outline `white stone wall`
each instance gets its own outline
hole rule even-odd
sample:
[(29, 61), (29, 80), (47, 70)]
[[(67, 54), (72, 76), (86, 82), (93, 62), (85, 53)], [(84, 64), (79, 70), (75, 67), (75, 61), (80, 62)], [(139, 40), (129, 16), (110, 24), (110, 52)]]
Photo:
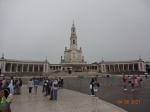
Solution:
[(5, 61), (0, 61), (0, 68), (2, 73), (5, 72)]
[(71, 53), (69, 52), (65, 52), (65, 62), (70, 62), (71, 57)]
[(145, 71), (144, 64), (143, 62), (139, 62), (138, 65), (139, 71)]
[(82, 52), (78, 52), (78, 61), (81, 62), (82, 60)]

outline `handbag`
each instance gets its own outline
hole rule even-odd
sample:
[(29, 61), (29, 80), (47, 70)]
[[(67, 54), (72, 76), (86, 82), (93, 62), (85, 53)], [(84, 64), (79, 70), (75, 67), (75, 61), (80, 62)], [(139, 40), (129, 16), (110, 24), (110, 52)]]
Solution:
[(10, 93), (7, 98), (6, 101), (6, 102), (10, 103), (13, 99), (13, 94)]
[(10, 103), (13, 99), (13, 94), (8, 92), (10, 91), (7, 90), (7, 89), (3, 89), (6, 90), (9, 94), (6, 100), (6, 102)]
[(92, 86), (91, 83), (89, 88), (92, 89)]

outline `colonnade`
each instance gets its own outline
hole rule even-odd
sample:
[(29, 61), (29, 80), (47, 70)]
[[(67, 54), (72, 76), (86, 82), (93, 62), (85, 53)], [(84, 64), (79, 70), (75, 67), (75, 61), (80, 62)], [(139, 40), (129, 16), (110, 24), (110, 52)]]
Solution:
[(50, 65), (50, 70), (61, 70), (61, 65)]
[(47, 64), (39, 63), (15, 63), (11, 62), (13, 63), (8, 62), (10, 63), (5, 63), (5, 72), (47, 72), (48, 70), (48, 66), (47, 68), (48, 65)]
[(135, 64), (107, 64), (105, 65), (106, 69), (106, 72), (115, 72), (128, 71), (139, 71), (139, 64), (137, 63), (133, 63)]
[[(62, 67), (58, 70), (67, 71), (68, 71), (68, 67), (69, 68), (73, 71), (98, 71), (98, 65), (92, 65), (94, 66), (90, 65), (92, 66), (61, 66), (63, 67), (59, 66)], [(52, 68), (52, 67), (51, 66), (51, 68)], [(54, 70), (54, 69), (53, 68), (53, 70)]]

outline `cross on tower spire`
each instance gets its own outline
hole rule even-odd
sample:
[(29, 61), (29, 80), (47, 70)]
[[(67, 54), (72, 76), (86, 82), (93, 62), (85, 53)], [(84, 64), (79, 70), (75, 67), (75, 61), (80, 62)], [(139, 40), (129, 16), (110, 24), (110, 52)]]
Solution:
[(4, 59), (4, 53), (2, 53), (2, 58), (0, 59)]
[(72, 27), (73, 28), (75, 28), (74, 21), (71, 22), (73, 22)]

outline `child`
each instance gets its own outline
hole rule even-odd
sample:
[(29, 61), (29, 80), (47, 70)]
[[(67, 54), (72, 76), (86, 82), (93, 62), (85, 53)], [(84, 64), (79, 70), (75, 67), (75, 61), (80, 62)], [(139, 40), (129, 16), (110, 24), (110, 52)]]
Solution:
[(131, 79), (131, 81), (132, 91), (134, 91), (135, 78), (134, 74)]
[(136, 76), (135, 78), (135, 90), (139, 90), (138, 85), (138, 80)]
[(126, 78), (124, 74), (122, 78), (122, 79), (124, 86), (124, 90), (128, 90), (126, 88)]

